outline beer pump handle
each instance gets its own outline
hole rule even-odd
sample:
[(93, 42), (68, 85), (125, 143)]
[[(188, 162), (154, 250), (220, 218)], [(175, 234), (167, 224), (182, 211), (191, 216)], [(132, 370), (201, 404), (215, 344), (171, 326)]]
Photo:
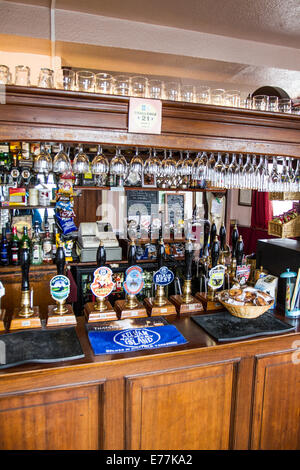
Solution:
[(225, 251), (226, 247), (226, 230), (224, 224), (222, 224), (222, 226), (220, 228), (220, 234), (219, 232), (220, 239), (220, 243), (221, 251)]
[(214, 241), (217, 234), (217, 228), (215, 222), (214, 220), (211, 226), (210, 233), (210, 249)]
[(194, 253), (192, 241), (188, 240), (185, 245), (185, 276), (186, 280), (191, 280), (192, 278), (192, 265), (193, 257)]
[(238, 266), (242, 265), (244, 250), (244, 243), (242, 237), (243, 236), (239, 236), (239, 238), (236, 244), (236, 260), (237, 266)]
[(97, 251), (96, 257), (97, 267), (100, 267), (105, 265), (106, 261), (106, 253), (105, 248), (102, 241), (100, 241)]
[(239, 236), (239, 231), (238, 233), (237, 225), (235, 225), (232, 232), (232, 257), (236, 257), (236, 247)]
[(57, 249), (55, 258), (55, 262), (57, 269), (57, 274), (60, 275), (64, 275), (65, 261), (65, 253), (64, 248), (62, 242)]
[(210, 228), (210, 224), (208, 220), (207, 219), (204, 223), (204, 230), (203, 247), (203, 254), (206, 250), (207, 245), (208, 247), (209, 240)]
[(30, 256), (30, 252), (27, 244), (25, 241), (23, 248), (21, 249), (20, 256), (20, 262), (22, 274), (22, 286), (21, 284), (22, 291), (28, 291), (29, 289), (29, 276)]
[(159, 270), (164, 264), (165, 254), (165, 248), (164, 243), (162, 238), (161, 238), (158, 243), (157, 250), (157, 258), (158, 266)]
[(129, 245), (128, 252), (128, 265), (129, 267), (135, 265), (136, 261), (136, 246), (134, 241), (132, 240)]
[(211, 251), (211, 255), (212, 267), (215, 267), (218, 263), (219, 256), (220, 252), (220, 248), (219, 243), (217, 236), (216, 236), (212, 244)]

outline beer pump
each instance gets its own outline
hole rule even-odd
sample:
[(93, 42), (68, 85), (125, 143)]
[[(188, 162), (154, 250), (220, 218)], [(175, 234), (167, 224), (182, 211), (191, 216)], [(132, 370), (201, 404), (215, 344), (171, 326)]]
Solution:
[(57, 275), (50, 280), (50, 293), (52, 298), (56, 301), (56, 305), (48, 305), (48, 311), (47, 326), (53, 326), (75, 324), (77, 323), (75, 314), (74, 313), (71, 304), (65, 304), (70, 292), (70, 282), (67, 276), (64, 275), (65, 267), (65, 255), (63, 243), (61, 241), (56, 252), (55, 262), (57, 269)]
[(126, 298), (115, 302), (115, 309), (119, 318), (126, 318), (147, 317), (146, 309), (142, 303), (138, 301), (136, 295), (140, 293), (144, 286), (143, 271), (141, 267), (136, 265), (136, 253), (137, 249), (134, 240), (131, 240), (128, 251), (128, 267), (125, 273), (125, 279), (123, 283), (123, 287), (126, 294)]
[(113, 273), (110, 267), (105, 266), (106, 260), (106, 250), (101, 239), (97, 250), (96, 259), (97, 267), (93, 275), (93, 281), (91, 285), (91, 290), (96, 298), (96, 302), (89, 302), (85, 304), (84, 310), (84, 314), (87, 322), (99, 321), (116, 320), (117, 318), (116, 312), (113, 308), (111, 304), (107, 299), (108, 295), (113, 291), (115, 284), (113, 281)]
[(0, 331), (2, 331), (6, 329), (5, 320), (5, 316), (6, 310), (1, 308), (1, 299), (5, 294), (5, 289), (1, 281), (0, 282)]
[(147, 298), (144, 301), (147, 311), (148, 315), (151, 316), (171, 314), (176, 314), (176, 309), (174, 304), (169, 301), (166, 297), (165, 292), (165, 287), (171, 283), (174, 279), (174, 275), (172, 271), (168, 269), (168, 267), (164, 265), (165, 255), (165, 248), (164, 243), (162, 238), (158, 241), (157, 252), (157, 258), (158, 270), (154, 274), (153, 278), (153, 282), (156, 288), (155, 297)]
[(192, 296), (192, 264), (194, 253), (193, 244), (191, 240), (187, 238), (185, 245), (185, 271), (183, 287), (182, 292), (183, 290), (183, 295), (174, 295), (170, 297), (170, 301), (174, 304), (178, 315), (185, 313), (203, 311), (202, 303)]
[[(39, 306), (33, 306), (33, 291), (30, 287), (29, 279), (30, 257), (30, 252), (29, 247), (27, 241), (25, 241), (22, 248), (20, 252), (20, 262), (22, 274), (21, 289), (21, 303), (20, 307), (15, 308), (10, 322), (9, 329), (37, 328), (42, 326), (41, 319), (39, 315)], [(5, 323), (9, 324), (9, 320), (8, 317)]]
[(220, 254), (220, 246), (219, 241), (217, 236), (213, 232), (214, 238), (210, 246), (210, 255), (211, 261), (207, 268), (206, 275), (204, 280), (205, 286), (204, 293), (202, 290), (195, 295), (196, 299), (201, 301), (205, 311), (215, 310), (213, 311), (219, 310), (223, 308), (221, 304), (215, 299), (215, 291), (219, 288), (224, 285), (225, 271), (226, 267), (218, 263)]

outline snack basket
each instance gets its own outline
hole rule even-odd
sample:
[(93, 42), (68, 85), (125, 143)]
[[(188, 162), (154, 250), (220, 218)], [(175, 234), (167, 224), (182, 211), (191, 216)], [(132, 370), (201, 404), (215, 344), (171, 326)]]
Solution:
[[(229, 303), (228, 303), (223, 300), (222, 299), (220, 295), (218, 297), (219, 302), (225, 307), (228, 312), (234, 316), (241, 318), (250, 319), (256, 318), (260, 316), (266, 312), (267, 310), (271, 309), (274, 303), (274, 300), (273, 302), (266, 305), (258, 306), (260, 305), (236, 305)], [(222, 293), (223, 293), (227, 291), (223, 291)]]
[(271, 235), (282, 238), (290, 238), (299, 237), (300, 235), (300, 216), (297, 216), (297, 217), (285, 223), (281, 224), (277, 222), (273, 221), (269, 221), (268, 224), (268, 234)]

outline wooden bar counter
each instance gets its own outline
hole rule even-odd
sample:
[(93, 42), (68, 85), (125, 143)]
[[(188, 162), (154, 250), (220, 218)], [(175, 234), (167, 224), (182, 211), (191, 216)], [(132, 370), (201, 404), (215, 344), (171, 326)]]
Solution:
[(77, 332), (85, 357), (79, 360), (47, 364), (29, 364), (0, 370), (0, 448), (12, 450), (19, 449), (49, 449), (53, 450), (74, 449), (142, 450), (243, 449), (300, 449), (300, 321), (288, 319), (297, 326), (295, 332), (279, 335), (218, 344), (188, 317), (179, 318), (169, 316), (168, 321), (174, 324), (188, 341), (186, 345), (124, 354), (94, 356), (88, 340), (83, 317), (78, 317)]

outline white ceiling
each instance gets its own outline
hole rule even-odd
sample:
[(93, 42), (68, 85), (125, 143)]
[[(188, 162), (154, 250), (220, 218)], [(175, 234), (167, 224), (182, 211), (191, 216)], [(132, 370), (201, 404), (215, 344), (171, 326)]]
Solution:
[[(300, 93), (300, 0), (122, 0), (20, 0), (18, 5), (14, 2), (8, 0), (1, 3), (0, 28), (1, 33), (50, 39), (49, 6), (55, 6), (56, 28), (56, 40), (64, 44), (71, 43), (81, 44), (88, 49), (99, 52), (99, 59), (109, 47), (117, 61), (118, 53), (120, 68), (135, 51), (140, 62), (142, 54), (145, 62), (149, 61), (153, 75), (155, 70), (154, 63), (156, 62), (158, 72), (162, 64), (169, 64), (170, 71), (176, 70), (176, 75), (198, 79), (216, 81), (218, 76), (225, 83), (248, 86), (254, 88), (264, 85), (282, 86), (293, 98)], [(71, 54), (61, 46), (65, 61), (69, 65), (73, 65)]]

